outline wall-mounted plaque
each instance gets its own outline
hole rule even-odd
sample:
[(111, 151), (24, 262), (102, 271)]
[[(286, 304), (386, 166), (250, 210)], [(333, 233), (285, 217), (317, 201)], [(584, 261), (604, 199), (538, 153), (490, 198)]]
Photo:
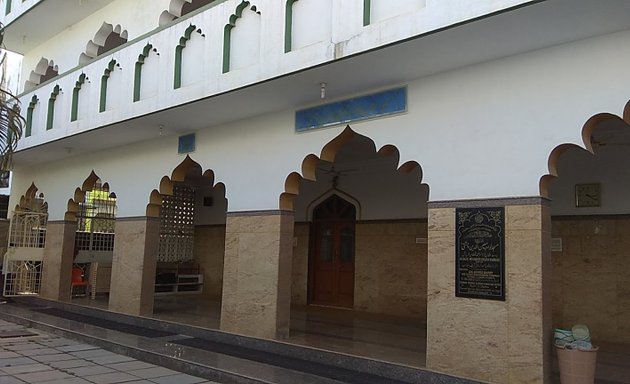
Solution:
[(466, 208), (456, 209), (456, 297), (463, 297), (496, 300), (505, 300), (505, 236), (504, 207), (497, 208)]

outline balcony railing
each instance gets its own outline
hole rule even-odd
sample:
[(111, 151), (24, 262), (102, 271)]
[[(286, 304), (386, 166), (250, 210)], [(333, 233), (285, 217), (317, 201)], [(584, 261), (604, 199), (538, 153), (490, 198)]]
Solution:
[[(137, 38), (85, 64), (68, 71), (21, 95), (20, 99), (27, 124), (24, 137), (19, 144), (19, 150), (25, 149), (104, 126), (110, 125), (229, 91), (345, 57), (498, 11), (527, 1), (520, 0), (457, 2), (428, 0), (422, 5), (383, 19), (366, 18), (365, 9), (352, 2), (333, 0), (303, 3), (312, 7), (292, 8), (283, 2), (272, 2), (274, 9), (260, 9), (253, 5), (254, 1), (227, 0)], [(324, 15), (317, 24), (312, 22), (312, 13), (320, 9)], [(290, 2), (295, 7), (302, 2)], [(343, 23), (331, 22), (344, 19)]]

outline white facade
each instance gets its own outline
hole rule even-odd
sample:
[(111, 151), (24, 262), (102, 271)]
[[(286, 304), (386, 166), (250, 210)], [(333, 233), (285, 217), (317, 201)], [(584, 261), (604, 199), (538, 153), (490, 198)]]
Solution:
[[(262, 89), (238, 106), (242, 114), (223, 111), (232, 90), (342, 58), (523, 3), (504, 1), (401, 3), (400, 15), (390, 16), (378, 2), (372, 1), (377, 23), (362, 26), (363, 1), (318, 3), (331, 31), (311, 27), (317, 18), (304, 19), (304, 13), (318, 13), (304, 0), (294, 5), (293, 44), (299, 48), (284, 54), (284, 8), (278, 2), (259, 2), (254, 13), (248, 6), (232, 31), (229, 72), (222, 73), (224, 28), (240, 1), (224, 1), (167, 28), (156, 29), (157, 17), (167, 2), (135, 2), (130, 11), (124, 1), (113, 2), (25, 54), (22, 79), (42, 57), (53, 59), (62, 75), (20, 96), (24, 107), (36, 96), (31, 136), (21, 140), (16, 168), (29, 167), (27, 178), (15, 177), (15, 191), (22, 191), (35, 179), (50, 198), (61, 201), (95, 168), (90, 160), (99, 159), (97, 173), (118, 192), (121, 216), (142, 216), (149, 193), (180, 159), (176, 152), (176, 134), (197, 132), (197, 152), (192, 156), (205, 167), (213, 169), (218, 179), (226, 184), (230, 211), (274, 209), (288, 173), (300, 170), (302, 159), (309, 153), (319, 154), (323, 145), (339, 133), (342, 127), (292, 134), (294, 109), (318, 103), (318, 83), (300, 80), (302, 72), (292, 75), (300, 83), (299, 94), (273, 95), (272, 89)], [(373, 139), (378, 147), (393, 143), (401, 153), (400, 165), (411, 159), (421, 164), (431, 201), (539, 195), (538, 179), (547, 173), (548, 154), (560, 143), (582, 144), (580, 128), (590, 116), (603, 111), (620, 112), (627, 100), (623, 84), (629, 80), (625, 67), (630, 57), (630, 50), (624, 48), (628, 33), (623, 31), (481, 63), (399, 83), (382, 82), (388, 77), (378, 72), (380, 87), (348, 84), (332, 72), (319, 74), (328, 84), (329, 101), (399, 85), (408, 86), (408, 112), (400, 116), (351, 124), (354, 130)], [(75, 67), (86, 42), (103, 22), (119, 25), (129, 33), (129, 43), (83, 66)], [(183, 52), (183, 87), (173, 90), (175, 46), (191, 24), (202, 31), (193, 33)], [(152, 46), (142, 66), (140, 101), (132, 102), (135, 65), (147, 44)], [(103, 73), (112, 59), (117, 63), (108, 80), (106, 110), (98, 113)], [(79, 118), (71, 123), (72, 91), (82, 73), (90, 79), (80, 87)], [(55, 86), (62, 88), (55, 103), (53, 129), (46, 130), (47, 102)], [(63, 217), (66, 207), (51, 205), (51, 220)], [(153, 183), (128, 183), (140, 173)], [(156, 113), (182, 104), (182, 113)], [(93, 139), (75, 135), (101, 128)], [(600, 59), (614, 54), (616, 59), (602, 64)], [(189, 107), (199, 113), (194, 117), (183, 110)], [(123, 164), (129, 173), (114, 172)], [(337, 82), (351, 88), (340, 90)], [(189, 71), (200, 77), (193, 81)], [(238, 131), (247, 132), (245, 141)], [(63, 169), (63, 176), (52, 170)]]
[[(267, 294), (279, 307), (290, 304), (286, 289), (290, 267), (292, 230), (312, 219), (313, 207), (341, 182), (347, 199), (357, 207), (357, 221), (380, 221), (379, 225), (421, 223), (427, 231), (412, 234), (425, 253), (421, 262), (426, 282), (412, 276), (422, 289), (422, 313), (428, 325), (427, 367), (491, 382), (544, 382), (549, 376), (550, 305), (551, 231), (568, 238), (562, 228), (551, 229), (551, 216), (620, 217), (630, 214), (628, 172), (623, 169), (630, 135), (622, 133), (628, 124), (630, 41), (630, 2), (623, 0), (565, 0), (543, 1), (491, 0), (218, 0), (169, 23), (181, 11), (182, 0), (83, 0), (71, 7), (65, 0), (18, 1), (5, 18), (8, 48), (24, 54), (20, 100), (30, 124), (15, 156), (10, 206), (14, 206), (33, 182), (46, 197), (49, 219), (60, 233), (71, 228), (69, 215), (87, 177), (94, 171), (116, 196), (116, 231), (143, 224), (153, 204), (186, 154), (215, 176), (203, 179), (204, 186), (225, 187), (225, 198), (214, 206), (197, 203), (205, 211), (194, 218), (194, 226), (225, 225), (223, 236), (238, 246), (240, 225), (258, 214), (268, 233), (242, 237), (256, 246), (220, 250), (223, 294), (224, 312), (250, 325), (258, 322), (245, 308), (258, 306), (257, 290), (250, 296), (239, 290), (259, 275), (249, 258), (265, 254)], [(506, 206), (507, 300), (472, 302), (454, 295), (455, 209), (478, 204)], [(405, 112), (298, 132), (295, 111), (400, 87), (406, 90)], [(310, 167), (333, 163), (328, 149), (348, 126), (370, 147), (358, 173), (337, 177), (350, 168), (313, 171)], [(140, 268), (155, 270), (148, 243), (128, 249), (116, 243), (112, 281), (126, 282), (124, 267), (115, 265), (117, 257), (135, 258)], [(601, 205), (594, 207), (576, 207), (576, 184), (601, 183)], [(282, 320), (274, 302), (268, 306), (272, 331), (261, 336), (236, 325), (226, 330), (267, 338)], [(195, 133), (195, 151), (179, 155), (178, 137)], [(460, 342), (468, 358), (464, 363), (439, 355)], [(127, 42), (101, 55), (110, 32)], [(51, 33), (45, 34), (44, 12), (69, 12), (50, 23)], [(507, 338), (530, 336), (532, 340), (493, 343), (495, 330)], [(36, 85), (47, 68), (57, 68), (60, 75)], [(302, 262), (302, 290), (307, 294), (308, 259)], [(491, 350), (487, 355), (502, 362), (484, 361), (476, 342)], [(298, 195), (292, 208), (282, 203), (285, 196)], [(125, 302), (124, 294), (114, 295), (109, 305)], [(562, 148), (574, 148), (558, 161), (558, 154)], [(131, 229), (124, 239), (140, 242)], [(618, 310), (619, 325), (630, 312)], [(64, 257), (71, 257), (68, 246), (63, 246)], [(268, 224), (266, 214), (281, 224)], [(561, 177), (548, 185), (549, 175)], [(264, 252), (255, 247), (270, 244)], [(560, 292), (569, 297), (572, 289)]]

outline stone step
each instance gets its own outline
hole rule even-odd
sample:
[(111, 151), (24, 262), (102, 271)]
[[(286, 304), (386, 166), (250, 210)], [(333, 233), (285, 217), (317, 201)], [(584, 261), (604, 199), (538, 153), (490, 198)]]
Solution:
[(124, 315), (99, 309), (30, 297), (5, 304), (0, 308), (0, 318), (98, 346), (120, 354), (211, 380), (227, 383), (304, 383), (321, 384), (355, 383), (394, 384), (429, 383), (444, 383), (467, 384), (471, 381), (424, 370), (270, 340), (259, 339), (191, 326), (147, 318)]

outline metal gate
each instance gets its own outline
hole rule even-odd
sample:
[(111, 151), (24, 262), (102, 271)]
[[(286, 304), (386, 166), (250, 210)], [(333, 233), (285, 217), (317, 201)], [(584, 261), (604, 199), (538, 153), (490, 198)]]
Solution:
[(4, 280), (3, 295), (8, 296), (36, 295), (40, 293), (43, 255), (46, 236), (46, 226), (48, 214), (25, 211), (15, 211), (11, 218), (8, 240), (8, 250), (4, 256), (3, 267)]

